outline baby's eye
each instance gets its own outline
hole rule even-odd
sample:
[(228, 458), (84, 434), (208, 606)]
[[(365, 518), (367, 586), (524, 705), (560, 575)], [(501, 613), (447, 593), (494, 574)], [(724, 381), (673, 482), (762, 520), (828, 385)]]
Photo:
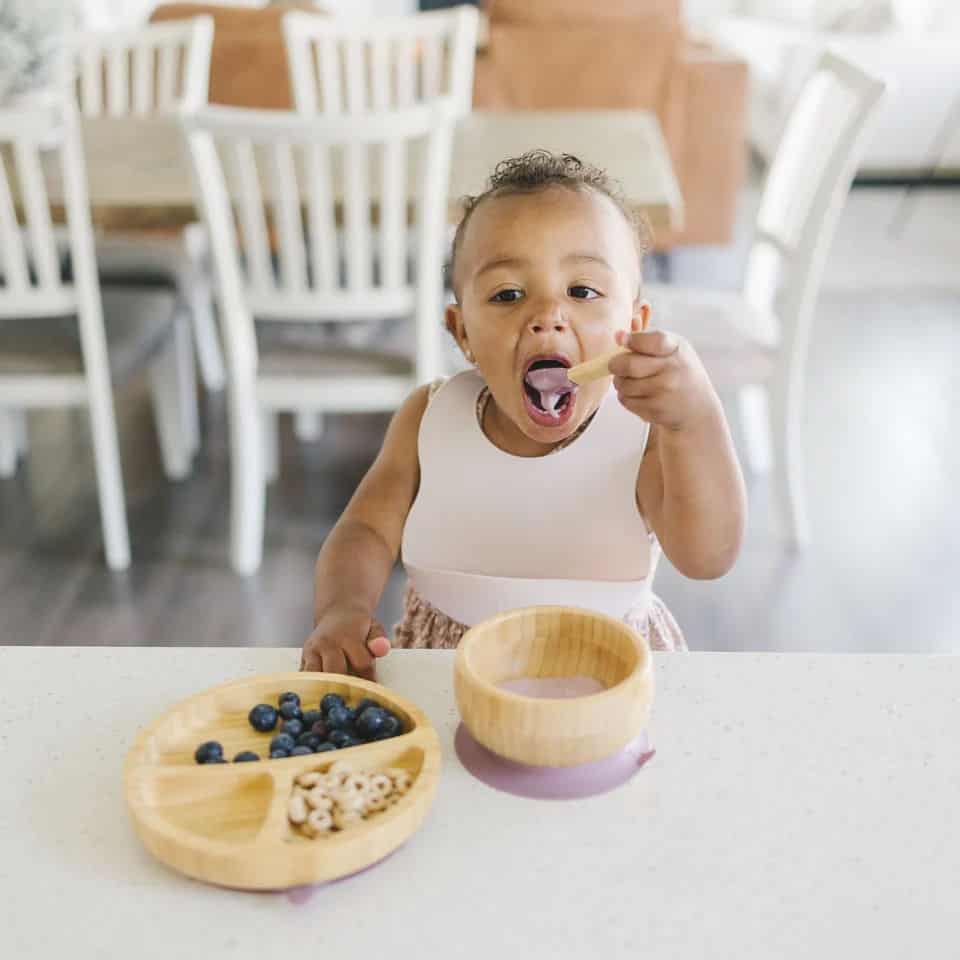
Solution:
[(522, 296), (522, 291), (515, 288), (508, 288), (499, 291), (491, 298), (491, 302), (506, 303), (512, 303), (518, 301)]
[(600, 296), (598, 291), (585, 285), (573, 285), (568, 290), (568, 294), (572, 297), (576, 299), (592, 300)]

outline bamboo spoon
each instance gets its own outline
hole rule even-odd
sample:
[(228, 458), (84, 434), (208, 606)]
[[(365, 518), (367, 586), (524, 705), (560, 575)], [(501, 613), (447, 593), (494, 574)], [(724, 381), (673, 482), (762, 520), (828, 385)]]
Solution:
[(567, 372), (568, 379), (577, 385), (582, 386), (610, 375), (609, 364), (614, 358), (629, 351), (625, 348), (619, 348), (613, 351), (572, 367)]

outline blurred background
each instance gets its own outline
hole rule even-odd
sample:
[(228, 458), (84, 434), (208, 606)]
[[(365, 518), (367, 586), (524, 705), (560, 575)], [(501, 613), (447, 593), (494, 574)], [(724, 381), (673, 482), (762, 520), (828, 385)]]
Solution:
[[(653, 224), (656, 241), (645, 266), (655, 323), (690, 337), (722, 391), (749, 481), (748, 540), (736, 569), (718, 582), (688, 582), (663, 562), (655, 584), (696, 650), (929, 651), (960, 650), (960, 514), (954, 501), (960, 461), (960, 2), (932, 0), (492, 0), (477, 7), (411, 0), (328, 0), (322, 3), (155, 4), (146, 0), (0, 0), (0, 644), (300, 645), (311, 629), (312, 570), (317, 551), (377, 452), (391, 411), (413, 384), (452, 372), (459, 362), (439, 326), (445, 297), (440, 270), (462, 194), (478, 190), (497, 160), (536, 146), (569, 151), (606, 168)], [(438, 110), (435, 124), (389, 121), (395, 147), (366, 144), (352, 118), (387, 118), (415, 106)], [(296, 130), (330, 118), (343, 122), (322, 168)], [(379, 611), (386, 625), (398, 619), (403, 578), (399, 569)], [(205, 117), (209, 105), (240, 110), (218, 126)]]

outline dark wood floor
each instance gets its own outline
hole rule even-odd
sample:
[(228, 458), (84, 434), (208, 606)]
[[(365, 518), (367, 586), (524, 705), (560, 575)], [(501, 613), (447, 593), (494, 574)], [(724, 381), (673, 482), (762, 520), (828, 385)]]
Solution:
[[(815, 542), (800, 556), (785, 551), (773, 528), (767, 482), (752, 481), (750, 529), (742, 559), (730, 576), (713, 583), (687, 582), (664, 564), (656, 585), (683, 625), (692, 648), (717, 650), (960, 651), (960, 518), (955, 491), (960, 474), (960, 302), (955, 296), (830, 296), (822, 303), (813, 337), (805, 449)], [(281, 477), (268, 496), (265, 561), (258, 576), (240, 579), (227, 566), (228, 465), (223, 402), (204, 403), (204, 449), (191, 478), (173, 485), (162, 477), (145, 389), (132, 387), (118, 397), (134, 564), (126, 575), (110, 574), (103, 565), (93, 474), (83, 416), (57, 412), (30, 415), (31, 454), (14, 479), (0, 481), (0, 642), (21, 644), (290, 645), (302, 642), (310, 623), (312, 565), (317, 549), (376, 451), (385, 421), (377, 417), (334, 417), (316, 444), (300, 445), (283, 421)], [(401, 579), (398, 574), (381, 606), (385, 623), (397, 618)]]

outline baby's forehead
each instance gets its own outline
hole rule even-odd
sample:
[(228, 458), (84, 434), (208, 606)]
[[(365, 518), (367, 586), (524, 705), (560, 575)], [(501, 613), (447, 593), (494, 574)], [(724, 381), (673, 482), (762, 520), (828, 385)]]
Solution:
[(551, 186), (542, 189), (527, 191), (512, 191), (490, 196), (479, 203), (466, 227), (466, 234), (482, 238), (491, 233), (508, 232), (521, 228), (525, 230), (541, 228), (544, 233), (552, 232), (559, 225), (569, 225), (575, 228), (584, 228), (601, 233), (612, 233), (616, 241), (632, 232), (622, 212), (612, 200), (604, 194), (588, 187)]
[(633, 259), (637, 254), (636, 233), (624, 213), (610, 197), (589, 187), (552, 186), (541, 190), (497, 194), (484, 198), (474, 209), (464, 229), (458, 253), (458, 273), (465, 277), (472, 273), (478, 263), (494, 253), (504, 257), (520, 252), (528, 259), (555, 252), (565, 252), (568, 247), (589, 252), (589, 248), (606, 259), (623, 257)]

